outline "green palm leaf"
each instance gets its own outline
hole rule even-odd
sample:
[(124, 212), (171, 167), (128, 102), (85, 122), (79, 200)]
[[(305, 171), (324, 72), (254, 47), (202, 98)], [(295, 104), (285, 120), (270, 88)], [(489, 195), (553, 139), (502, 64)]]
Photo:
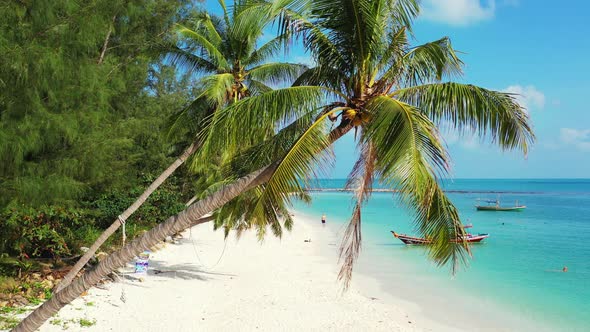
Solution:
[(443, 192), (436, 180), (436, 174), (445, 174), (448, 168), (448, 156), (441, 142), (435, 125), (419, 110), (412, 106), (387, 97), (383, 96), (375, 99), (368, 107), (374, 115), (374, 119), (365, 129), (360, 140), (374, 144), (376, 158), (375, 169), (379, 175), (381, 182), (398, 189), (401, 200), (416, 211), (415, 222), (418, 230), (423, 236), (432, 240), (432, 245), (428, 247), (431, 257), (440, 265), (452, 262), (453, 272), (461, 261), (465, 261), (470, 248), (464, 243), (456, 243), (449, 241), (463, 236), (464, 232), (456, 209)]
[(181, 36), (192, 41), (201, 48), (218, 68), (222, 68), (229, 71), (231, 67), (227, 61), (223, 54), (215, 45), (211, 43), (207, 37), (196, 31), (192, 30), (185, 26), (179, 25), (178, 32)]
[(420, 12), (420, 0), (398, 0), (394, 1), (389, 1), (390, 8), (389, 13), (392, 13), (393, 25), (396, 28), (405, 28), (411, 31), (413, 22), (415, 18), (417, 18)]
[(375, 150), (371, 142), (361, 142), (361, 148), (360, 155), (353, 168), (346, 185), (346, 189), (354, 189), (355, 193), (354, 203), (354, 207), (351, 220), (346, 228), (340, 248), (339, 257), (343, 262), (337, 278), (344, 281), (344, 287), (347, 288), (352, 277), (353, 266), (360, 252), (361, 240), (361, 209), (363, 204), (367, 201), (370, 196), (375, 173), (376, 155)]
[(244, 65), (254, 66), (259, 64), (279, 54), (279, 53), (283, 48), (285, 40), (288, 39), (289, 34), (285, 33), (272, 39), (261, 46), (250, 54), (247, 60), (244, 61)]
[(217, 105), (223, 105), (232, 97), (234, 82), (234, 76), (230, 73), (223, 73), (221, 74), (209, 75), (202, 78), (197, 83), (201, 91), (197, 98), (205, 98), (204, 100)]
[(246, 86), (247, 85), (251, 95), (259, 95), (265, 93), (266, 93), (272, 90), (272, 88), (262, 82), (250, 79), (249, 78), (246, 82)]
[(239, 101), (216, 113), (212, 123), (209, 144), (203, 149), (215, 150), (235, 146), (241, 146), (248, 145), (259, 140), (261, 131), (265, 131), (271, 128), (280, 128), (290, 123), (293, 119), (306, 114), (311, 110), (318, 109), (322, 102), (326, 90), (320, 87), (302, 86), (274, 90)]
[(266, 63), (250, 69), (248, 74), (252, 79), (263, 82), (267, 82), (273, 84), (278, 84), (287, 81), (294, 81), (303, 71), (307, 69), (307, 66), (293, 63)]
[(187, 51), (175, 46), (174, 46), (167, 50), (166, 60), (172, 65), (185, 70), (191, 72), (198, 74), (207, 73), (211, 73), (216, 72), (218, 68), (215, 64), (204, 58)]
[(267, 224), (271, 225), (274, 235), (281, 236), (280, 217), (285, 215), (286, 205), (290, 203), (292, 198), (291, 194), (304, 194), (302, 182), (332, 164), (331, 159), (332, 155), (328, 148), (331, 142), (327, 133), (327, 124), (325, 120), (329, 114), (324, 114), (311, 124), (300, 136), (281, 159), (276, 163), (276, 167), (268, 182), (259, 188), (257, 203), (248, 216), (248, 220), (257, 226), (259, 239), (262, 239), (265, 233)]
[(438, 40), (418, 46), (412, 49), (401, 59), (400, 64), (405, 67), (405, 81), (410, 85), (414, 85), (420, 83), (428, 83), (434, 81), (439, 81), (446, 77), (451, 77), (460, 76), (462, 73), (463, 62), (457, 56), (448, 37), (445, 37)]
[(204, 12), (199, 12), (195, 20), (196, 27), (197, 29), (202, 28), (206, 32), (206, 36), (209, 42), (217, 48), (222, 47), (222, 43), (223, 41), (222, 37), (218, 31), (211, 17), (208, 13)]
[(435, 122), (445, 121), (458, 130), (473, 130), (482, 137), (488, 135), (504, 149), (521, 149), (526, 155), (530, 145), (534, 140), (534, 135), (530, 126), (528, 115), (511, 94), (489, 90), (475, 86), (449, 82), (447, 83), (429, 84), (401, 89), (391, 94), (395, 97), (417, 107), (423, 111)]

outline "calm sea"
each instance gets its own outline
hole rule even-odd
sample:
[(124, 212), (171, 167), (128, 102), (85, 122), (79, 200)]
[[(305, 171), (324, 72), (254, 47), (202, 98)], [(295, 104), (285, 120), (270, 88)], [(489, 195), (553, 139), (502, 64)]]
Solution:
[[(383, 289), (408, 300), (427, 301), (433, 305), (446, 305), (446, 299), (458, 299), (455, 294), (461, 294), (464, 307), (466, 302), (473, 312), (507, 312), (519, 327), (527, 327), (527, 321), (537, 321), (549, 330), (590, 331), (590, 180), (537, 179), (533, 180), (484, 179), (444, 180), (444, 186), (453, 202), (458, 208), (464, 223), (473, 223), (472, 233), (489, 233), (490, 237), (484, 243), (473, 246), (473, 258), (452, 278), (448, 268), (438, 268), (427, 258), (425, 248), (405, 246), (391, 235), (390, 230), (415, 235), (411, 213), (399, 204), (394, 193), (374, 193), (363, 211), (363, 249), (357, 270), (377, 278), (383, 285)], [(352, 204), (352, 194), (344, 192), (315, 192), (310, 207), (298, 202), (293, 208), (317, 220), (325, 213), (331, 228), (340, 234), (350, 216)], [(499, 199), (502, 205), (513, 205), (516, 201), (528, 207), (522, 212), (494, 212), (476, 211), (474, 206), (478, 199)], [(313, 187), (342, 188), (345, 180), (321, 180)], [(518, 329), (506, 316), (500, 313), (499, 319), (506, 319), (506, 327)], [(407, 285), (409, 276), (415, 288), (396, 287), (398, 281)], [(569, 267), (567, 273), (558, 272), (565, 266)], [(421, 289), (428, 289), (428, 295)]]

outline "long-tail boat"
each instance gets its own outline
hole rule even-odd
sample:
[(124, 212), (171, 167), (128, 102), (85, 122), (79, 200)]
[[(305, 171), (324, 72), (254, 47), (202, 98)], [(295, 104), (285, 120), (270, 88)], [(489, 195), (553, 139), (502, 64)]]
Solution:
[(476, 209), (479, 211), (511, 211), (518, 212), (522, 211), (527, 207), (524, 205), (518, 205), (518, 201), (516, 201), (515, 206), (509, 207), (504, 206), (500, 206), (500, 201), (498, 200), (482, 200), (488, 204), (489, 205), (476, 205)]
[[(391, 231), (395, 238), (397, 238), (407, 245), (426, 245), (432, 243), (432, 240), (428, 239), (409, 236), (405, 234), (399, 234), (394, 231)], [(462, 239), (451, 239), (451, 242), (457, 243), (458, 242), (462, 242), (464, 238), (464, 240), (469, 243), (477, 243), (489, 237), (489, 234), (485, 233), (481, 233), (476, 235), (468, 234)]]

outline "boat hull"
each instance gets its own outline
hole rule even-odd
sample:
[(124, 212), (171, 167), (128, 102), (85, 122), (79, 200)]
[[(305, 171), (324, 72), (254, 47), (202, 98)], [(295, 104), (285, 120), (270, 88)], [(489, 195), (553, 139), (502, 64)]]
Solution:
[(519, 212), (523, 211), (526, 207), (527, 206), (506, 207), (488, 206), (487, 206), (476, 206), (477, 211), (506, 211)]
[[(405, 244), (408, 245), (427, 245), (432, 243), (432, 241), (428, 239), (422, 238), (413, 237), (403, 234), (399, 234), (394, 231), (391, 231), (395, 238), (397, 238)], [(465, 242), (472, 243), (478, 243), (489, 237), (489, 234), (480, 234), (476, 235), (469, 235), (464, 238)], [(451, 242), (455, 243), (462, 242), (462, 239), (452, 239)]]

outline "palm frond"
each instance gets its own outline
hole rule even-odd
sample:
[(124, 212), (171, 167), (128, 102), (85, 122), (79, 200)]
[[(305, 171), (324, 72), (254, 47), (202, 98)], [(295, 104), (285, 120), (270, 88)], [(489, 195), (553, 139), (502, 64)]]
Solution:
[(185, 38), (190, 40), (200, 47), (217, 67), (222, 68), (229, 71), (231, 67), (221, 51), (210, 42), (207, 37), (204, 36), (200, 33), (182, 25), (178, 25), (178, 33)]
[(402, 59), (401, 64), (404, 68), (405, 77), (404, 78), (408, 85), (413, 85), (421, 83), (429, 83), (433, 81), (439, 81), (445, 78), (450, 78), (462, 75), (463, 62), (458, 57), (448, 37), (445, 37), (438, 40), (418, 46), (410, 50)]
[(216, 27), (209, 14), (205, 12), (200, 12), (197, 16), (196, 20), (197, 28), (202, 28), (206, 33), (207, 38), (215, 47), (219, 49), (222, 45), (223, 39)]
[(283, 48), (284, 40), (289, 36), (286, 33), (275, 37), (258, 48), (251, 53), (248, 58), (244, 61), (244, 65), (253, 66), (257, 65), (277, 55)]
[[(387, 41), (388, 46), (384, 51), (378, 66), (378, 70), (383, 70), (388, 63), (394, 63), (402, 58), (407, 52), (408, 44), (407, 32), (406, 28), (400, 28), (399, 30), (390, 32)], [(388, 70), (384, 70), (384, 72), (388, 72)]]
[(322, 86), (338, 91), (342, 91), (343, 87), (341, 83), (342, 81), (343, 73), (336, 69), (320, 65), (316, 67), (310, 68), (305, 71), (293, 82), (293, 86)]
[(483, 138), (488, 135), (504, 149), (520, 149), (526, 154), (535, 137), (529, 124), (529, 116), (525, 111), (516, 101), (512, 94), (489, 90), (476, 86), (449, 82), (450, 83), (436, 83), (401, 89), (392, 94), (395, 97), (419, 108), (430, 118), (437, 122), (446, 121), (458, 131), (473, 130)]
[(174, 141), (173, 137), (180, 137), (188, 134), (190, 137), (194, 137), (205, 128), (208, 124), (211, 114), (215, 111), (216, 105), (202, 96), (192, 101), (190, 104), (170, 116), (165, 123), (163, 130), (167, 135), (168, 139)]
[(437, 183), (436, 174), (445, 173), (448, 168), (448, 156), (441, 142), (435, 125), (419, 110), (412, 106), (384, 96), (375, 99), (368, 107), (373, 113), (373, 120), (365, 127), (361, 140), (373, 143), (376, 157), (375, 170), (380, 176), (380, 181), (399, 190), (400, 199), (415, 211), (417, 230), (425, 237), (432, 240), (432, 245), (428, 247), (430, 255), (438, 265), (443, 265), (451, 261), (453, 273), (460, 262), (464, 262), (470, 249), (466, 243), (453, 243), (451, 239), (463, 238), (464, 231), (456, 209)]
[(293, 63), (280, 63), (277, 62), (273, 63), (266, 63), (252, 68), (248, 71), (248, 75), (255, 80), (265, 82), (272, 84), (277, 84), (291, 81), (297, 78), (301, 73), (307, 69), (307, 66)]
[(348, 64), (342, 53), (337, 46), (323, 30), (305, 17), (299, 15), (294, 15), (296, 19), (304, 37), (303, 42), (305, 48), (310, 51), (319, 64), (328, 68), (342, 68)]
[(222, 173), (224, 177), (234, 175), (240, 177), (263, 167), (283, 158), (291, 148), (299, 139), (318, 115), (316, 110), (312, 110), (306, 114), (302, 115), (270, 137), (254, 145), (244, 149), (231, 158), (222, 168)]
[(360, 155), (353, 168), (346, 185), (346, 189), (354, 189), (355, 193), (355, 204), (352, 217), (345, 231), (339, 252), (339, 259), (343, 262), (337, 278), (344, 281), (344, 287), (348, 288), (350, 282), (352, 277), (353, 266), (360, 252), (361, 246), (361, 208), (370, 196), (374, 177), (376, 158), (376, 154), (371, 142), (362, 142)]
[(291, 202), (292, 194), (303, 194), (302, 182), (321, 171), (331, 164), (332, 154), (328, 148), (331, 143), (327, 130), (327, 113), (316, 120), (304, 131), (287, 152), (276, 164), (275, 169), (267, 183), (259, 187), (259, 196), (258, 201), (248, 218), (257, 228), (260, 240), (264, 237), (267, 225), (271, 225), (274, 236), (281, 236), (282, 232), (279, 221), (283, 211), (287, 211), (285, 206)]
[(418, 16), (420, 12), (420, 0), (396, 0), (394, 1), (387, 1), (390, 5), (390, 12), (392, 13), (393, 23), (394, 28), (400, 28), (402, 27), (407, 29), (411, 32), (413, 22)]
[(234, 5), (234, 8), (239, 8), (234, 16), (232, 24), (228, 26), (228, 31), (229, 39), (232, 44), (232, 48), (235, 54), (235, 58), (243, 61), (247, 59), (254, 49), (256, 40), (264, 34), (264, 29), (272, 20), (272, 16), (271, 9), (272, 5), (263, 1), (254, 1), (250, 2), (244, 2), (238, 5)]
[(223, 73), (221, 74), (209, 75), (200, 79), (197, 84), (198, 84), (200, 93), (196, 99), (203, 98), (209, 102), (218, 105), (224, 105), (231, 97), (233, 92), (234, 76), (230, 73)]
[(260, 142), (260, 138), (269, 135), (268, 131), (283, 127), (291, 122), (293, 118), (306, 114), (311, 110), (317, 109), (322, 102), (325, 90), (320, 87), (301, 86), (274, 90), (239, 101), (216, 113), (211, 124), (211, 130), (205, 131), (209, 138), (205, 140), (202, 151), (209, 151), (230, 150), (234, 147), (246, 146)]
[(167, 52), (165, 60), (172, 65), (183, 69), (187, 71), (199, 74), (206, 73), (213, 73), (219, 69), (215, 64), (204, 58), (200, 56), (194, 54), (188, 51), (175, 46)]
[(229, 15), (225, 1), (226, 0), (218, 0), (219, 3), (222, 8), (224, 20), (226, 25), (229, 26), (230, 24), (230, 20)]
[(251, 96), (259, 95), (268, 92), (272, 90), (272, 88), (265, 84), (261, 82), (256, 80), (255, 80), (250, 79), (246, 80), (246, 85), (249, 91)]

